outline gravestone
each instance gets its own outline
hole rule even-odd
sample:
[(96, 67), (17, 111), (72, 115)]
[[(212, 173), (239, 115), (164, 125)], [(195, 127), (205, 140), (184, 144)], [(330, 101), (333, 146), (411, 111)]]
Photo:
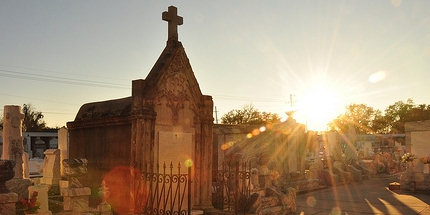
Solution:
[(165, 48), (146, 78), (132, 81), (132, 96), (124, 98), (85, 104), (79, 110), (74, 121), (67, 123), (69, 134), (69, 157), (84, 157), (88, 159), (88, 173), (83, 179), (84, 185), (94, 188), (99, 187), (105, 174), (117, 166), (129, 166), (141, 171), (148, 171), (148, 166), (156, 166), (157, 162), (170, 161), (180, 161), (185, 172), (184, 159), (193, 164), (192, 204), (193, 208), (207, 208), (212, 207), (211, 198), (212, 174), (212, 150), (213, 102), (211, 96), (203, 95), (198, 84), (182, 43), (178, 41), (177, 26), (183, 24), (183, 19), (177, 15), (177, 8), (170, 6), (167, 12), (163, 12), (162, 19), (168, 21), (168, 40)]
[(41, 183), (49, 185), (58, 185), (61, 178), (60, 173), (60, 150), (58, 149), (49, 149), (44, 152), (45, 156), (43, 170), (43, 176), (41, 179)]
[(12, 160), (16, 162), (14, 169), (15, 174), (14, 178), (19, 179), (23, 179), (23, 171), (22, 167), (23, 161), (22, 162), (23, 148), (22, 125), (22, 121), (25, 115), (21, 111), (21, 106), (5, 105), (4, 108), (4, 120), (2, 136), (3, 138), (3, 147), (2, 160)]
[(62, 161), (64, 168), (64, 174), (67, 178), (68, 182), (68, 186), (60, 188), (60, 192), (63, 199), (63, 207), (64, 211), (70, 211), (74, 214), (80, 214), (89, 211), (89, 196), (91, 195), (91, 191), (89, 187), (84, 187), (80, 181), (80, 178), (87, 173), (87, 159), (66, 159)]
[(48, 194), (49, 186), (44, 184), (38, 184), (40, 185), (31, 186), (28, 188), (29, 198), (28, 196), (29, 200), (35, 191), (37, 193), (36, 204), (37, 205), (39, 206), (39, 210), (38, 208), (37, 213), (39, 215), (50, 215), (53, 213), (49, 210), (48, 199)]
[(3, 148), (2, 159), (7, 160), (12, 160), (15, 162), (14, 173), (14, 179), (7, 181), (6, 186), (13, 192), (18, 194), (18, 198), (23, 198), (27, 196), (28, 192), (28, 186), (32, 185), (30, 179), (23, 179), (23, 147), (22, 126), (22, 122), (24, 115), (21, 111), (21, 106), (7, 105), (4, 108), (4, 120), (2, 138), (3, 136)]
[[(66, 127), (61, 127), (58, 131), (58, 148), (60, 151), (60, 161), (62, 161), (69, 158), (69, 144), (68, 135), (68, 131)], [(60, 162), (60, 172), (62, 176), (64, 173), (64, 167), (62, 162)]]

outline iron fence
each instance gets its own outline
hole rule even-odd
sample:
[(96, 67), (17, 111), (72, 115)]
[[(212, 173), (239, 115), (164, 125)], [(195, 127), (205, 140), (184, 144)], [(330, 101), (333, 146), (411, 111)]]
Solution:
[(248, 202), (250, 198), (251, 188), (250, 175), (251, 177), (251, 166), (250, 162), (231, 162), (233, 161), (227, 163), (223, 162), (221, 166), (221, 169), (217, 170), (215, 182), (213, 184), (213, 204), (215, 208), (220, 209), (226, 211), (233, 212), (236, 214), (242, 213), (245, 214), (248, 208), (247, 202)]
[(183, 173), (181, 171), (181, 163), (175, 168), (172, 161), (168, 167), (164, 162), (160, 170), (159, 164), (155, 169), (151, 166), (147, 167), (142, 174), (143, 182), (147, 195), (142, 201), (143, 209), (142, 214), (147, 215), (162, 215), (166, 214), (171, 215), (191, 215), (191, 167), (187, 167), (187, 172)]

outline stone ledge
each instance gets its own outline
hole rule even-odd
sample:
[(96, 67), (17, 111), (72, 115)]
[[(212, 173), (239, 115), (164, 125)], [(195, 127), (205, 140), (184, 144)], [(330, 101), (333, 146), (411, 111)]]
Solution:
[(62, 197), (67, 196), (87, 196), (91, 195), (91, 189), (88, 187), (83, 187), (81, 188), (61, 188), (60, 192)]
[(4, 204), (7, 203), (16, 203), (18, 200), (18, 194), (14, 193), (0, 193), (0, 203)]

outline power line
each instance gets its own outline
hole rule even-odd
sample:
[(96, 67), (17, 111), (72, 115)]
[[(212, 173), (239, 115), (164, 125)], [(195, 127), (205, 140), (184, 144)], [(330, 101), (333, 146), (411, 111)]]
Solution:
[(68, 84), (72, 85), (85, 86), (100, 87), (111, 88), (126, 89), (130, 89), (130, 87), (129, 86), (113, 83), (104, 82), (87, 80), (70, 78), (66, 78), (54, 76), (46, 75), (37, 75), (29, 73), (22, 72), (10, 70), (6, 70), (0, 69), (0, 76), (4, 77), (21, 79), (39, 81)]
[[(122, 84), (98, 81), (80, 79), (72, 78), (67, 78), (49, 75), (37, 74), (22, 72), (14, 70), (8, 70), (0, 69), (0, 75), (1, 77), (21, 79), (28, 80), (46, 82), (66, 84), (73, 85), (81, 86), (100, 87), (108, 88), (125, 89), (130, 89), (130, 86)], [(260, 102), (267, 102), (284, 103), (286, 99), (270, 98), (246, 97), (240, 96), (220, 95), (212, 95), (214, 98), (222, 100), (246, 101), (253, 102), (253, 101)]]
[[(0, 67), (12, 68), (19, 69), (23, 69), (28, 71), (45, 72), (53, 74), (53, 73), (59, 75), (77, 75), (74, 73), (61, 72), (57, 71), (44, 69), (28, 67), (23, 66), (9, 65), (0, 64)], [(107, 78), (107, 76), (106, 75), (100, 76), (102, 75), (97, 75), (91, 74), (92, 77), (97, 78)], [(115, 77), (115, 80), (124, 80), (128, 81), (128, 79), (121, 78)], [(112, 76), (109, 78), (113, 78)], [(88, 75), (90, 75), (89, 73)]]

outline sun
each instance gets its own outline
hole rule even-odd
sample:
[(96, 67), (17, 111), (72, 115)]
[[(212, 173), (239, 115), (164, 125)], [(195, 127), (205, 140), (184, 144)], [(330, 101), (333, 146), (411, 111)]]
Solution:
[(309, 130), (317, 130), (319, 131), (327, 129), (327, 124), (336, 117), (340, 113), (342, 108), (340, 104), (341, 102), (340, 92), (334, 89), (329, 85), (323, 81), (314, 84), (310, 87), (303, 90), (303, 92), (297, 100), (297, 109), (296, 116), (298, 120), (304, 122), (307, 126)]

